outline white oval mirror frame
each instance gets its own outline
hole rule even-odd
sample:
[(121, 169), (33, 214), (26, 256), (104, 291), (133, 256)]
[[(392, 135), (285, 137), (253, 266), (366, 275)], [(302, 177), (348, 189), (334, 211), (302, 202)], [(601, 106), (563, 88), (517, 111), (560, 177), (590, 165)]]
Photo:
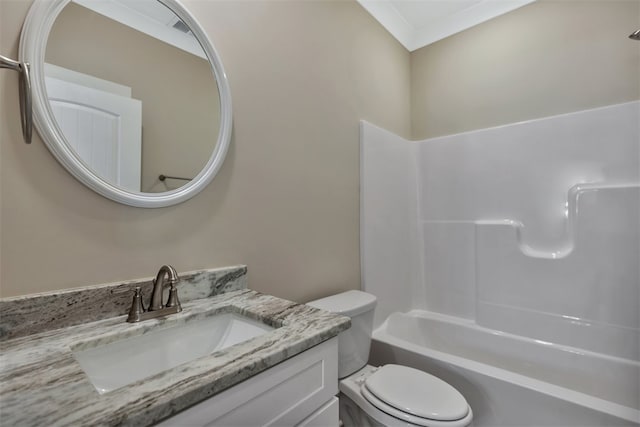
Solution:
[(20, 60), (29, 63), (31, 72), (33, 116), (36, 128), (48, 148), (59, 162), (78, 180), (101, 195), (117, 202), (136, 207), (156, 208), (174, 205), (189, 199), (201, 191), (213, 180), (223, 163), (230, 143), (232, 128), (232, 105), (228, 81), (218, 54), (202, 28), (191, 14), (176, 0), (157, 0), (162, 4), (169, 8), (189, 27), (204, 51), (211, 65), (218, 87), (220, 99), (220, 126), (217, 143), (210, 158), (202, 170), (188, 183), (177, 189), (160, 193), (143, 193), (127, 191), (117, 187), (100, 178), (82, 162), (68, 144), (56, 121), (47, 96), (45, 85), (44, 60), (48, 37), (54, 23), (61, 11), (72, 0), (35, 0), (26, 17), (21, 35), (19, 52)]

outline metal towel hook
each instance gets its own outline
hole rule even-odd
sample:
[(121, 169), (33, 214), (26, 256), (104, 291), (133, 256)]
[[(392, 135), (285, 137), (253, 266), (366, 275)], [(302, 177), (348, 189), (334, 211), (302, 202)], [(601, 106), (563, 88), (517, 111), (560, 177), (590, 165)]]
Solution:
[(18, 72), (20, 76), (19, 83), (20, 107), (22, 131), (24, 139), (27, 144), (31, 144), (33, 125), (31, 88), (29, 63), (16, 61), (0, 55), (0, 68), (7, 68)]

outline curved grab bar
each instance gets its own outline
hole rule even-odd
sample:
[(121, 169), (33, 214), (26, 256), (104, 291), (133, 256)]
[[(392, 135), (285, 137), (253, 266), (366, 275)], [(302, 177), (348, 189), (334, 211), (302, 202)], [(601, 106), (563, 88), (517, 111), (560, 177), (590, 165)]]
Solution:
[(5, 68), (17, 71), (20, 75), (19, 91), (20, 101), (21, 122), (23, 137), (27, 144), (31, 144), (33, 123), (32, 110), (32, 101), (30, 75), (29, 63), (15, 61), (9, 58), (0, 55), (0, 68)]

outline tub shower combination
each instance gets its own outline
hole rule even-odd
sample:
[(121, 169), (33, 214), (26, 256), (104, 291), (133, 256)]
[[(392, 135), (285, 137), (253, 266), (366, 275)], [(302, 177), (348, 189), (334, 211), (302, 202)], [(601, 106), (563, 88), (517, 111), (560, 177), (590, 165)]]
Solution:
[(397, 363), (418, 368), (442, 378), (463, 393), (473, 409), (475, 426), (581, 426), (640, 425), (640, 159), (639, 102), (631, 102), (411, 143), (363, 121), (361, 125), (362, 205), (362, 265), (364, 290), (377, 295), (379, 303), (371, 355), (373, 364)]

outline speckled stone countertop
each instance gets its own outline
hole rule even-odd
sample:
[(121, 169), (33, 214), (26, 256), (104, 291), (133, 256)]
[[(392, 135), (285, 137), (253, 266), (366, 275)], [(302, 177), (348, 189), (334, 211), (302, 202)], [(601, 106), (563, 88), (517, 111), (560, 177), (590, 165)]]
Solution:
[[(125, 323), (125, 315), (9, 339), (0, 343), (0, 424), (8, 426), (77, 426), (120, 425), (143, 426), (152, 425), (328, 339), (349, 327), (350, 319), (310, 307), (245, 289), (241, 289), (215, 296), (193, 300), (183, 304), (183, 312), (160, 319), (149, 320), (134, 324)], [(139, 335), (152, 330), (199, 319), (223, 312), (235, 312), (264, 322), (277, 329), (260, 336), (104, 394), (99, 394), (73, 356), (73, 351), (104, 344), (127, 337)]]

